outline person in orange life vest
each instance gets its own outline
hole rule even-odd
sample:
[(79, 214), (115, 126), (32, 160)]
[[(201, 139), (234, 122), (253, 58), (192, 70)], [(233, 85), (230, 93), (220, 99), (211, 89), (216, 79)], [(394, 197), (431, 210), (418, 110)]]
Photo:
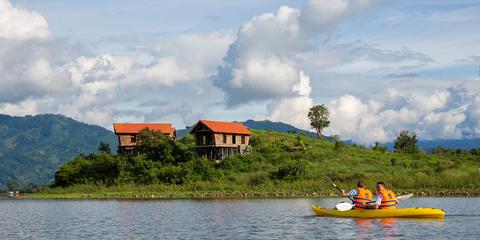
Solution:
[(372, 195), (371, 191), (365, 188), (365, 183), (362, 179), (357, 184), (357, 188), (352, 190), (348, 193), (343, 190), (342, 191), (342, 196), (347, 197), (349, 197), (354, 200), (352, 201), (353, 206), (354, 204), (353, 209), (358, 210), (365, 209), (367, 204), (367, 203), (371, 202), (372, 198)]
[(397, 204), (399, 204), (399, 201), (398, 201), (394, 192), (385, 188), (385, 184), (382, 182), (378, 182), (377, 185), (377, 199), (374, 203), (369, 205), (367, 208), (382, 209), (395, 209)]

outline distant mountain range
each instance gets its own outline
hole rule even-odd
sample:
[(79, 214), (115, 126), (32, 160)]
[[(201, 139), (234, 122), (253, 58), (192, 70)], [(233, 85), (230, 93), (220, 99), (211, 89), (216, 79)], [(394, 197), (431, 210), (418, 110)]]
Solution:
[(81, 153), (87, 154), (97, 151), (100, 141), (110, 143), (112, 151), (116, 151), (118, 141), (115, 135), (110, 131), (104, 128), (79, 122), (67, 117), (59, 115), (46, 114), (42, 115), (21, 117), (13, 117), (6, 115), (0, 115), (0, 189), (5, 189), (8, 182), (14, 181), (20, 184), (33, 183), (41, 184), (52, 182), (54, 173), (58, 167), (75, 156)]
[[(14, 181), (20, 184), (30, 183), (44, 184), (52, 181), (54, 173), (58, 167), (80, 153), (87, 154), (97, 152), (98, 145), (102, 141), (110, 144), (112, 151), (116, 151), (118, 142), (113, 132), (99, 126), (82, 123), (61, 115), (43, 114), (43, 115), (20, 117), (13, 117), (6, 115), (0, 115), (0, 189), (5, 189), (7, 182)], [(480, 148), (480, 138), (473, 139), (453, 140), (422, 140), (418, 142), (421, 149), (428, 150), (440, 146), (447, 148), (461, 148), (465, 149)], [(299, 129), (291, 125), (280, 122), (247, 120), (243, 122), (248, 128), (256, 130), (268, 130), (295, 133), (304, 132), (309, 136), (316, 136), (316, 133)], [(179, 137), (184, 136), (189, 132), (185, 129), (180, 129), (176, 131)], [(386, 146), (392, 151), (393, 143), (387, 143)]]
[[(428, 140), (419, 140), (417, 144), (421, 149), (429, 151), (437, 147), (449, 148), (454, 149), (460, 148), (461, 149), (466, 149), (468, 150), (474, 148), (480, 148), (480, 138), (474, 138), (472, 139), (450, 139)], [(392, 143), (388, 143), (384, 145), (391, 151), (395, 150), (394, 149), (394, 144)]]

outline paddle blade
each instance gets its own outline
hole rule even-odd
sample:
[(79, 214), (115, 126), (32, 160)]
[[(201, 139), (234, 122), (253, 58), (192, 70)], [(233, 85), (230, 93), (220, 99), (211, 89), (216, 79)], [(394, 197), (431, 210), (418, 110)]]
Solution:
[(413, 196), (413, 193), (412, 193), (405, 195), (401, 195), (396, 198), (399, 200), (404, 200), (408, 199)]
[(336, 205), (336, 209), (340, 211), (347, 211), (352, 209), (353, 205), (349, 203), (340, 203)]

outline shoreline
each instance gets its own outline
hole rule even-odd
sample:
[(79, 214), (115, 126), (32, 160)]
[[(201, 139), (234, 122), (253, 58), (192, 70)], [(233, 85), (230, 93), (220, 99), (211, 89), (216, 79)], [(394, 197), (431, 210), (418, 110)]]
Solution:
[[(130, 192), (84, 193), (31, 193), (21, 194), (20, 196), (10, 197), (14, 199), (140, 199), (210, 199), (249, 199), (276, 198), (280, 199), (285, 198), (326, 198), (339, 197), (338, 194), (332, 192), (326, 193), (285, 192), (228, 192), (206, 191), (204, 192)], [(473, 189), (471, 190), (451, 190), (429, 191), (396, 191), (397, 195), (412, 193), (417, 197), (480, 197), (480, 189)]]

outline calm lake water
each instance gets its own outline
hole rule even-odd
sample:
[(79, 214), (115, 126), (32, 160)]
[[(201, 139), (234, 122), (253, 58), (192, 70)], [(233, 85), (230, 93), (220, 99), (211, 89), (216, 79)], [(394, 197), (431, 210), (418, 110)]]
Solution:
[(444, 209), (447, 213), (445, 220), (380, 219), (362, 220), (319, 217), (315, 216), (310, 208), (311, 204), (316, 203), (322, 206), (334, 206), (340, 199), (260, 199), (238, 200), (160, 200), (142, 201), (120, 200), (26, 200), (0, 199), (0, 239), (350, 239), (354, 238), (367, 239), (387, 238), (392, 239), (422, 239), (426, 238), (445, 239), (480, 239), (480, 198), (412, 198), (402, 203), (402, 207), (424, 206)]

